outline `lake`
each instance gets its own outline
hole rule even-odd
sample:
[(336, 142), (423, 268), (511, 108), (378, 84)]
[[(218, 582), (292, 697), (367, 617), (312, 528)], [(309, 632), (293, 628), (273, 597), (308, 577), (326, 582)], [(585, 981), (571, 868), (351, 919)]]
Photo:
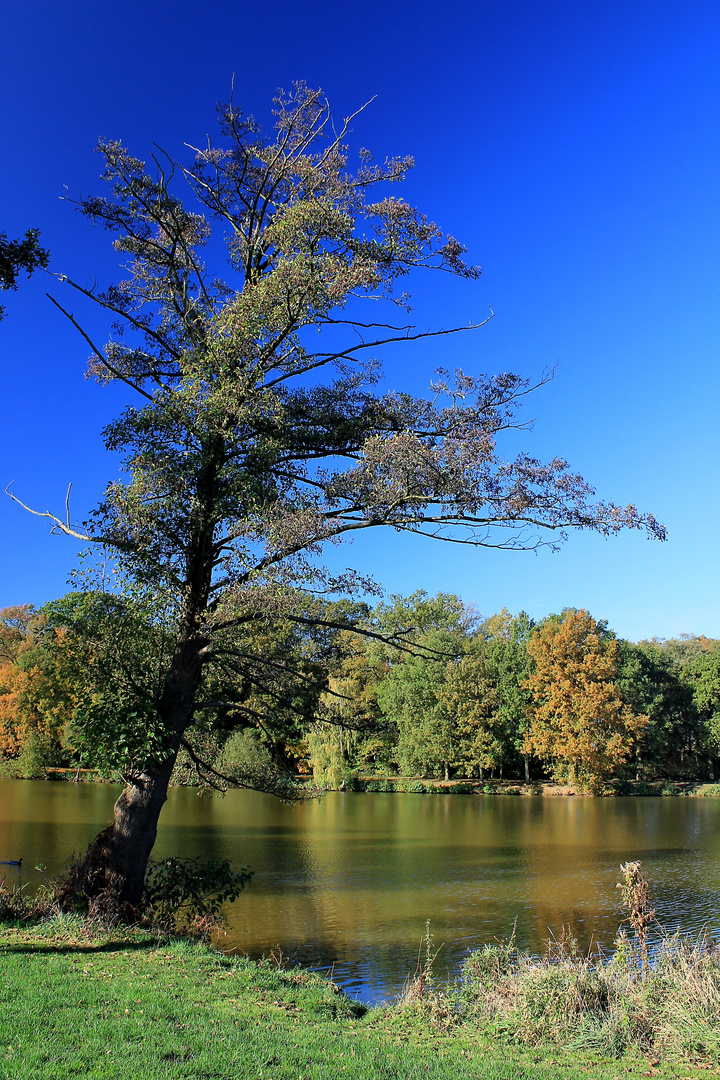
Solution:
[[(279, 948), (289, 959), (327, 972), (350, 994), (370, 1003), (393, 998), (413, 971), (428, 918), (438, 953), (435, 969), (440, 978), (454, 972), (470, 948), (511, 934), (516, 920), (519, 945), (539, 952), (549, 935), (568, 925), (583, 948), (611, 945), (621, 917), (616, 886), (621, 861), (641, 859), (651, 883), (658, 919), (668, 929), (698, 930), (705, 924), (720, 932), (720, 799), (643, 797), (610, 798), (328, 793), (322, 800), (290, 806), (259, 793), (234, 791), (221, 798), (200, 797), (191, 789), (172, 789), (162, 815), (154, 856), (219, 857), (255, 870), (254, 882), (227, 911), (229, 926), (221, 947), (236, 947), (255, 957)], [(23, 879), (32, 889), (42, 876), (31, 868), (42, 863), (50, 876), (60, 871), (71, 851), (80, 852), (109, 819), (119, 788), (105, 785), (0, 780), (0, 860), (23, 858)], [(19, 880), (16, 868), (1, 867), (9, 883)]]

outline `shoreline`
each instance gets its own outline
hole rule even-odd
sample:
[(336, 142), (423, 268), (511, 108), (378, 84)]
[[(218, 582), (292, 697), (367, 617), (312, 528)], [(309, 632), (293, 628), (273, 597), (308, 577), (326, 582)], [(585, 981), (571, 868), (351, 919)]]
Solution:
[[(581, 787), (544, 780), (537, 780), (526, 783), (515, 780), (494, 780), (476, 781), (464, 779), (439, 780), (414, 777), (366, 775), (355, 776), (346, 787), (321, 785), (322, 793), (331, 792), (414, 794), (473, 795), (556, 798), (561, 797), (602, 798), (655, 796), (670, 797), (720, 797), (720, 783), (695, 780), (678, 780), (667, 778), (640, 781), (620, 780), (610, 781), (606, 789), (600, 792), (585, 791)], [(0, 775), (0, 779), (17, 780), (28, 779), (49, 782), (108, 784), (123, 783), (119, 778), (102, 776), (99, 770), (68, 768), (47, 768), (45, 776), (32, 778)], [(171, 784), (170, 787), (195, 787), (195, 785)]]

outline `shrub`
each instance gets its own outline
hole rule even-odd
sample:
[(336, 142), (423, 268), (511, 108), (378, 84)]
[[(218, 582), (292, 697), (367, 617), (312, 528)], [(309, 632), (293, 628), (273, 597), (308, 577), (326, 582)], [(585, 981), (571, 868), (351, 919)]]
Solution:
[(63, 765), (63, 756), (61, 751), (48, 733), (31, 730), (28, 734), (19, 754), (13, 763), (16, 776), (25, 779), (32, 779), (44, 776), (47, 768)]
[(253, 727), (232, 733), (225, 743), (220, 756), (220, 767), (230, 773), (249, 771), (251, 772), (271, 768), (273, 764), (272, 754), (262, 741), (257, 731)]
[(233, 872), (227, 860), (212, 859), (205, 861), (191, 859), (169, 858), (158, 862), (151, 862), (145, 884), (144, 899), (146, 919), (154, 926), (169, 932), (179, 931), (204, 936), (218, 925), (220, 909), (223, 903), (235, 901), (254, 874), (244, 866)]
[(424, 784), (419, 780), (402, 780), (397, 782), (396, 790), (407, 793), (424, 793), (426, 789)]
[(365, 786), (365, 790), (368, 792), (390, 792), (395, 790), (395, 787), (388, 778), (378, 778), (376, 779), (368, 780)]

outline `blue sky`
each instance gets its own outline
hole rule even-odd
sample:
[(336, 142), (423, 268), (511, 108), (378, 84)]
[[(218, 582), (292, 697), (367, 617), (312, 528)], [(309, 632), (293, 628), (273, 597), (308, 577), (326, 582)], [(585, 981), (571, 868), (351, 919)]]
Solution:
[[(214, 130), (214, 103), (227, 97), (234, 73), (236, 100), (266, 123), (274, 89), (300, 79), (323, 87), (340, 117), (376, 94), (376, 100), (354, 124), (351, 145), (369, 147), (375, 155), (413, 153), (417, 164), (402, 194), (467, 245), (484, 272), (476, 285), (427, 277), (412, 284), (416, 320), (421, 326), (461, 324), (494, 308), (495, 319), (475, 336), (387, 356), (388, 384), (423, 393), (436, 366), (537, 375), (556, 365), (555, 380), (527, 403), (536, 428), (506, 446), (511, 454), (521, 445), (537, 457), (563, 456), (595, 486), (599, 496), (650, 510), (669, 527), (668, 543), (649, 542), (636, 532), (611, 540), (576, 533), (559, 554), (517, 554), (464, 550), (396, 535), (367, 537), (332, 554), (333, 564), (371, 570), (391, 592), (453, 590), (488, 615), (504, 606), (539, 617), (568, 605), (586, 608), (630, 640), (690, 632), (720, 636), (720, 578), (717, 555), (720, 520), (719, 448), (720, 18), (713, 2), (502, 3), (371, 3), (345, 8), (332, 3), (130, 2), (110, 6), (81, 0), (7, 0), (0, 11), (2, 116), (1, 230), (13, 238), (35, 225), (52, 255), (51, 268), (83, 281), (107, 283), (119, 275), (107, 234), (94, 230), (59, 198), (63, 191), (98, 193), (100, 164), (92, 149), (98, 137), (120, 138), (137, 156), (147, 156), (154, 141), (176, 155)], [(83, 378), (87, 347), (44, 296), (62, 287), (42, 273), (3, 298), (8, 314), (0, 326), (0, 479), (38, 509), (62, 510), (67, 483), (73, 481), (73, 515), (83, 518), (118, 468), (102, 446), (101, 428), (125, 403), (120, 389), (103, 390)], [(3, 497), (0, 501), (0, 605), (44, 602), (64, 593), (77, 550)], [(73, 309), (101, 339), (107, 323), (73, 301)]]

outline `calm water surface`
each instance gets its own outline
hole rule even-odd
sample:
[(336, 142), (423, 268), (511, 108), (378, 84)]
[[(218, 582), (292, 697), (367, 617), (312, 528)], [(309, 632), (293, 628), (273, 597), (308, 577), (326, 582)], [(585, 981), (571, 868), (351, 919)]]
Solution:
[[(220, 857), (256, 870), (252, 884), (230, 910), (227, 942), (255, 957), (277, 947), (297, 962), (333, 971), (334, 980), (364, 1001), (387, 1000), (400, 991), (415, 962), (427, 918), (440, 951), (435, 971), (453, 973), (468, 950), (510, 933), (516, 919), (519, 945), (539, 951), (549, 934), (568, 924), (583, 947), (611, 944), (621, 916), (616, 888), (620, 861), (641, 859), (651, 881), (659, 920), (669, 929), (696, 930), (706, 924), (720, 932), (720, 799), (644, 797), (607, 799), (492, 796), (330, 793), (320, 801), (289, 807), (267, 795), (236, 791), (220, 799), (199, 798), (191, 789), (172, 789), (162, 816), (154, 856)], [(32, 886), (41, 876), (30, 868), (41, 862), (52, 875), (60, 870), (71, 851), (79, 852), (108, 820), (119, 789), (112, 786), (0, 780), (0, 859), (24, 858), (23, 877)], [(4, 867), (9, 881), (17, 877), (17, 870)]]

